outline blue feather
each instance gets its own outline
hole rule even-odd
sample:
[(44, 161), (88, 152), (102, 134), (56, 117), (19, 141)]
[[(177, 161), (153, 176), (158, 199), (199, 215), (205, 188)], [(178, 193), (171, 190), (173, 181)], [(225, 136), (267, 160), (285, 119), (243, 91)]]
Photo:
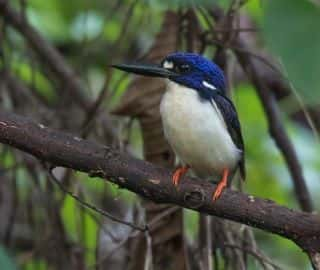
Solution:
[(186, 72), (181, 73), (180, 75), (170, 79), (178, 83), (191, 88), (198, 90), (201, 97), (210, 100), (213, 90), (205, 86), (204, 83), (205, 82), (211, 85), (219, 91), (225, 94), (225, 87), (226, 89), (225, 79), (222, 71), (216, 64), (200, 55), (193, 53), (177, 52), (168, 55), (164, 60), (165, 61), (173, 62), (176, 67), (179, 67), (179, 65), (189, 65), (191, 69)]

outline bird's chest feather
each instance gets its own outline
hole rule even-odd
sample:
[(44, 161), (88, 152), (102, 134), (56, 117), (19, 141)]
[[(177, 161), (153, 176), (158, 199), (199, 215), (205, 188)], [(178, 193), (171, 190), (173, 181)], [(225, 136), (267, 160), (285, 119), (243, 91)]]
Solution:
[(191, 166), (197, 175), (205, 177), (212, 175), (220, 175), (222, 168), (228, 168), (233, 169), (236, 165), (240, 157), (240, 152), (234, 144), (228, 132), (222, 116), (218, 110), (214, 108), (210, 102), (201, 100), (196, 91), (169, 81), (168, 88), (161, 101), (160, 110), (165, 135), (170, 144), (175, 152), (181, 160)]

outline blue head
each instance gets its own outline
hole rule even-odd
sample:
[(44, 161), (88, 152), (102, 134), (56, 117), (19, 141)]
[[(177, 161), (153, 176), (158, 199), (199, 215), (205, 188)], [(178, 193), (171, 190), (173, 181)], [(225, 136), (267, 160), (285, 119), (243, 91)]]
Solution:
[(172, 71), (178, 75), (169, 77), (169, 79), (179, 84), (181, 84), (190, 88), (196, 89), (199, 91), (204, 90), (202, 91), (210, 90), (208, 91), (216, 90), (221, 91), (223, 94), (225, 90), (225, 79), (222, 71), (216, 64), (200, 55), (193, 53), (184, 53), (179, 52), (168, 55), (162, 62), (162, 67)]
[(117, 68), (126, 71), (142, 75), (158, 77), (164, 77), (179, 84), (183, 85), (189, 88), (193, 88), (199, 92), (200, 96), (204, 97), (211, 96), (214, 91), (220, 91), (223, 95), (225, 92), (225, 79), (222, 70), (213, 62), (195, 53), (187, 53), (177, 52), (168, 55), (161, 63), (161, 65), (129, 64), (113, 65)]

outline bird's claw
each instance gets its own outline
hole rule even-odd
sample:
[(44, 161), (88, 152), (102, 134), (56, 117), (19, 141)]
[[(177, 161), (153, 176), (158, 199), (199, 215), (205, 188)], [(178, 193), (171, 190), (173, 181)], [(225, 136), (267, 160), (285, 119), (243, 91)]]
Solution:
[(172, 179), (173, 184), (176, 186), (178, 185), (182, 176), (188, 171), (189, 167), (190, 166), (185, 166), (177, 168), (173, 174)]
[(215, 190), (213, 195), (212, 200), (215, 201), (220, 197), (223, 191), (227, 186), (227, 181), (229, 173), (229, 171), (228, 169), (224, 169), (222, 178), (219, 182)]
[(172, 181), (175, 186), (177, 186), (179, 182), (181, 177), (181, 173), (179, 171), (175, 171), (172, 177)]
[(217, 187), (213, 195), (213, 201), (216, 201), (221, 195), (223, 191), (227, 185), (225, 182), (220, 182)]

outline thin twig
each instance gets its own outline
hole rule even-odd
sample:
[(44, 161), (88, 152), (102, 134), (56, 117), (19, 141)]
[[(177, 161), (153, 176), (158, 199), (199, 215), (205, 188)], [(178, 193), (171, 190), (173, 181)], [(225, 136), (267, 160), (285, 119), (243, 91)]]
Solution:
[(145, 232), (146, 243), (147, 245), (145, 259), (144, 270), (151, 270), (153, 269), (153, 265), (152, 260), (153, 262), (152, 245), (152, 239), (148, 231)]
[[(115, 248), (108, 253), (96, 263), (88, 267), (89, 268), (95, 268), (100, 265), (104, 262), (106, 261), (120, 248), (131, 238), (133, 238), (141, 236), (142, 232), (141, 231), (133, 230), (128, 236), (121, 240)], [(155, 225), (162, 219), (176, 212), (181, 208), (177, 206), (174, 206), (167, 209), (154, 217), (147, 225), (149, 231), (152, 231), (154, 226)]]
[(105, 217), (109, 218), (113, 221), (123, 224), (132, 228), (139, 231), (144, 232), (148, 230), (147, 226), (142, 227), (118, 218), (95, 206), (84, 201), (72, 192), (67, 190), (54, 175), (52, 171), (52, 168), (46, 170), (46, 171), (48, 175), (53, 181), (61, 190), (69, 195), (83, 206), (91, 210), (100, 214)]
[(222, 247), (228, 248), (237, 249), (245, 252), (251, 255), (257, 259), (259, 260), (262, 265), (265, 263), (266, 263), (272, 266), (273, 268), (281, 270), (282, 268), (273, 262), (268, 258), (262, 255), (256, 251), (253, 250), (249, 248), (243, 247), (236, 245), (226, 243), (222, 245), (224, 246)]

